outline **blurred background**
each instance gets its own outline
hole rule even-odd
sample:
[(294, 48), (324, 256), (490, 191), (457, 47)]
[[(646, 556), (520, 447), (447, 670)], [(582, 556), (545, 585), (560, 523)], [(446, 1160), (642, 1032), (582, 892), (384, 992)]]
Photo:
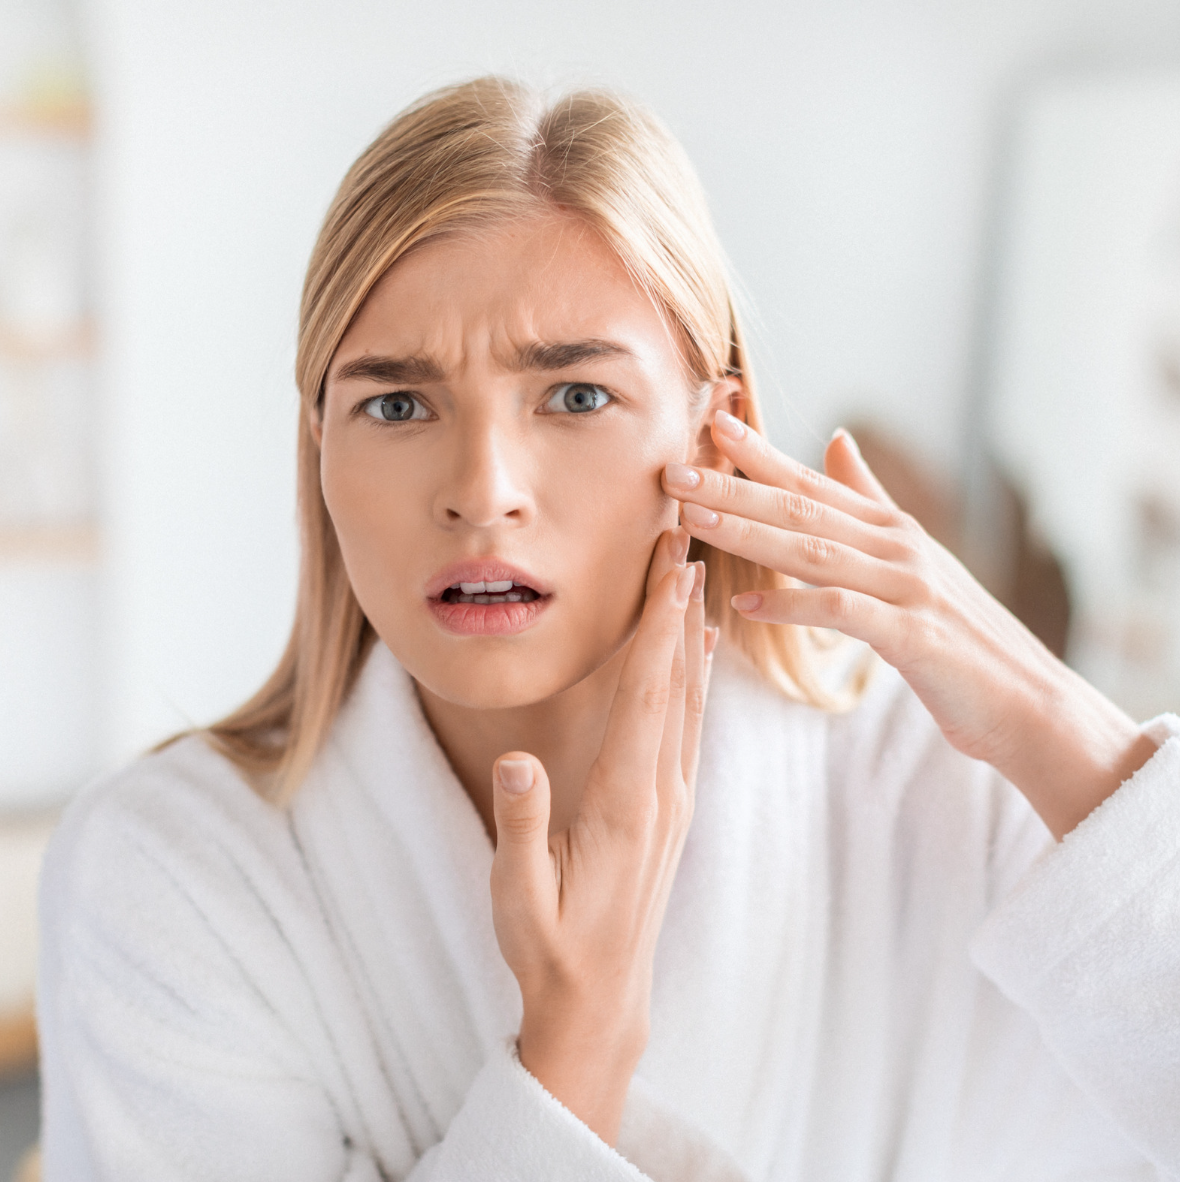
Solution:
[(740, 0), (729, 4), (435, 0), (427, 4), (349, 0), (195, 0), (180, 6), (133, 0), (0, 0), (0, 1180), (37, 1135), (33, 985), (35, 884), (41, 849), (61, 807), (82, 783), (177, 729), (211, 720), (249, 695), (276, 661), (291, 618), (295, 574), (293, 350), (301, 275), (322, 215), (347, 165), (397, 109), (427, 89), (491, 69), (545, 84), (608, 83), (647, 99), (679, 135), (699, 168), (746, 300), (773, 439), (811, 464), (836, 424), (849, 424), (891, 490), (1051, 645), (1139, 718), (1180, 706), (1180, 6), (1172, 0)]

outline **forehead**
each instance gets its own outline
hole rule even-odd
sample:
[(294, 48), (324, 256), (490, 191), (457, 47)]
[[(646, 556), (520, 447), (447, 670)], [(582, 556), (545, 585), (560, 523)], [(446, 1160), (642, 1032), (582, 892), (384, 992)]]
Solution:
[(648, 294), (641, 289), (605, 240), (582, 220), (554, 211), (460, 232), (424, 243), (394, 264), (373, 289), (342, 341), (336, 360), (372, 351), (431, 355), (449, 369), (470, 363), (476, 353), (492, 354), (504, 363), (534, 342), (596, 339), (616, 341), (649, 366), (680, 365), (680, 354), (666, 320)]

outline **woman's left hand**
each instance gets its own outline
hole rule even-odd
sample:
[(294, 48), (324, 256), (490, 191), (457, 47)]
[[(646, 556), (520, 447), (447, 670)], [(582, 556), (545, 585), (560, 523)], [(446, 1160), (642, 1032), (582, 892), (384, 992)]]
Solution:
[(731, 605), (750, 620), (830, 628), (866, 642), (902, 675), (929, 710), (951, 744), (964, 753), (992, 764), (1024, 793), (1057, 838), (1068, 832), (1150, 757), (1156, 747), (1123, 712), (1059, 660), (971, 576), (964, 566), (891, 501), (846, 432), (838, 432), (826, 451), (824, 476), (785, 456), (735, 418), (719, 411), (711, 427), (714, 444), (748, 480), (674, 463), (664, 471), (664, 490), (682, 503), (681, 522), (692, 536), (809, 585), (735, 595)]

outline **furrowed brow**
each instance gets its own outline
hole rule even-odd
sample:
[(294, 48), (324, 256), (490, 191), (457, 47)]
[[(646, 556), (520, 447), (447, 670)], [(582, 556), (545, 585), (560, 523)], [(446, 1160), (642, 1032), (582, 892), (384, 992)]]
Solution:
[(553, 343), (534, 342), (518, 352), (513, 368), (521, 372), (531, 370), (550, 371), (563, 370), (590, 360), (606, 357), (635, 357), (630, 350), (616, 343), (598, 339), (588, 339), (580, 341)]
[(367, 356), (345, 363), (333, 376), (335, 381), (361, 379), (391, 385), (442, 381), (444, 376), (441, 366), (431, 358), (423, 356), (399, 358), (376, 356)]

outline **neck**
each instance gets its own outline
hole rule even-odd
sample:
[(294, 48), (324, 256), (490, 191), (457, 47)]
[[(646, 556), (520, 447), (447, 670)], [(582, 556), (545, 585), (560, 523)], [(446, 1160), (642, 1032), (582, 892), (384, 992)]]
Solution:
[(496, 841), (492, 789), (492, 766), (498, 757), (512, 750), (526, 751), (536, 756), (546, 768), (551, 787), (550, 834), (566, 830), (575, 818), (591, 766), (599, 753), (626, 648), (576, 685), (539, 703), (502, 709), (481, 709), (459, 706), (437, 696), (420, 683), (416, 683), (425, 714), (456, 775), (475, 806), (491, 839)]

